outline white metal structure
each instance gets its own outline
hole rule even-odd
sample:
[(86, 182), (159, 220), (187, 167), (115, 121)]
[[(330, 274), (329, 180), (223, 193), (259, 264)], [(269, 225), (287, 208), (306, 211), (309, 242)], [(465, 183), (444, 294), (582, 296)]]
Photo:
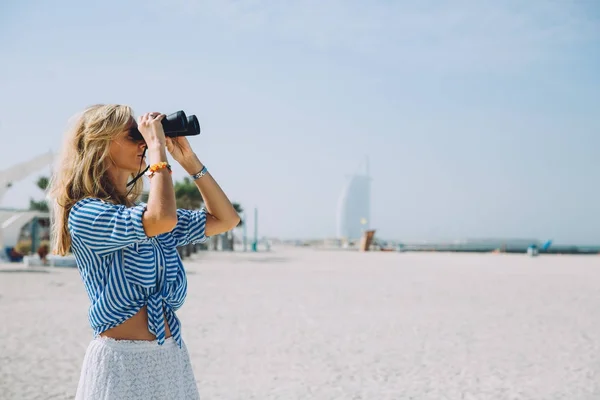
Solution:
[[(32, 173), (52, 164), (54, 158), (53, 154), (50, 150), (49, 152), (39, 155), (27, 161), (12, 166), (4, 170), (0, 171), (0, 204), (6, 193), (10, 188), (10, 185), (24, 179)], [(4, 250), (7, 245), (14, 245), (23, 226), (37, 216), (43, 216), (47, 217), (48, 213), (13, 211), (3, 211), (0, 215), (0, 257), (5, 257)], [(5, 235), (7, 241), (4, 240)]]

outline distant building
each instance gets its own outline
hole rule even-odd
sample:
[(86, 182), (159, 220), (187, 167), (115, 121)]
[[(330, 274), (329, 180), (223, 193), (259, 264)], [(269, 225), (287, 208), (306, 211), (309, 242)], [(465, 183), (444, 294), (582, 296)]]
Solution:
[(343, 190), (339, 199), (337, 211), (337, 237), (341, 239), (354, 240), (360, 238), (364, 230), (369, 229), (370, 223), (370, 190), (371, 180), (368, 169), (368, 161), (365, 161), (365, 174), (357, 174), (350, 176)]

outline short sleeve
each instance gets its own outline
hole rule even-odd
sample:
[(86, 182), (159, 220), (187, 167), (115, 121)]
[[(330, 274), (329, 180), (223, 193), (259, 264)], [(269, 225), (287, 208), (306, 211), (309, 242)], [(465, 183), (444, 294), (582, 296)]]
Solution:
[(142, 222), (142, 217), (147, 205), (143, 204), (132, 207), (127, 207), (123, 205), (117, 205), (105, 202), (99, 199), (88, 198), (76, 203), (70, 211), (68, 225), (71, 234), (92, 251), (99, 255), (103, 255), (123, 248), (131, 244), (145, 241), (149, 239), (146, 234)]
[(173, 238), (175, 247), (178, 247), (190, 244), (202, 243), (208, 240), (205, 233), (207, 214), (205, 209), (196, 210), (178, 209), (177, 212), (178, 220), (176, 226), (171, 232), (159, 235), (165, 238)]

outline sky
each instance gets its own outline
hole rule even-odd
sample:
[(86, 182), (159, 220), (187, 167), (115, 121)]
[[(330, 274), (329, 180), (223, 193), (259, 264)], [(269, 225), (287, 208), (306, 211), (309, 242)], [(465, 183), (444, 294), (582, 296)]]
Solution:
[[(600, 244), (600, 5), (595, 1), (383, 1), (300, 1), (192, 0), (104, 1), (100, 2), (7, 0), (0, 5), (0, 170), (48, 151), (59, 151), (68, 118), (92, 103), (130, 104), (138, 115), (147, 111), (173, 112), (179, 110), (198, 116), (203, 133), (190, 139), (194, 149), (232, 201), (239, 202), (248, 212), (248, 230), (254, 232), (253, 209), (258, 208), (258, 235), (292, 238), (334, 237), (337, 202), (349, 174), (357, 172), (368, 156), (372, 181), (370, 225), (381, 238), (409, 241), (439, 241), (468, 238), (533, 238), (567, 244)], [(34, 181), (50, 171), (44, 169), (15, 184), (0, 202), (0, 207), (28, 207), (29, 198), (44, 198)], [(173, 166), (176, 181), (186, 176), (181, 166)]]

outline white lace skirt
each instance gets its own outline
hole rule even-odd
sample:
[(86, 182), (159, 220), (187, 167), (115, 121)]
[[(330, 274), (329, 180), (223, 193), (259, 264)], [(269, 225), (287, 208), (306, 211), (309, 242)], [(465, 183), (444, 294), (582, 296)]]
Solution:
[(188, 352), (185, 343), (179, 348), (173, 338), (168, 338), (161, 347), (154, 341), (116, 340), (102, 337), (98, 337), (90, 343), (85, 354), (75, 400), (127, 400), (142, 399), (146, 400), (155, 399), (179, 399), (184, 400), (200, 398), (192, 369)]

